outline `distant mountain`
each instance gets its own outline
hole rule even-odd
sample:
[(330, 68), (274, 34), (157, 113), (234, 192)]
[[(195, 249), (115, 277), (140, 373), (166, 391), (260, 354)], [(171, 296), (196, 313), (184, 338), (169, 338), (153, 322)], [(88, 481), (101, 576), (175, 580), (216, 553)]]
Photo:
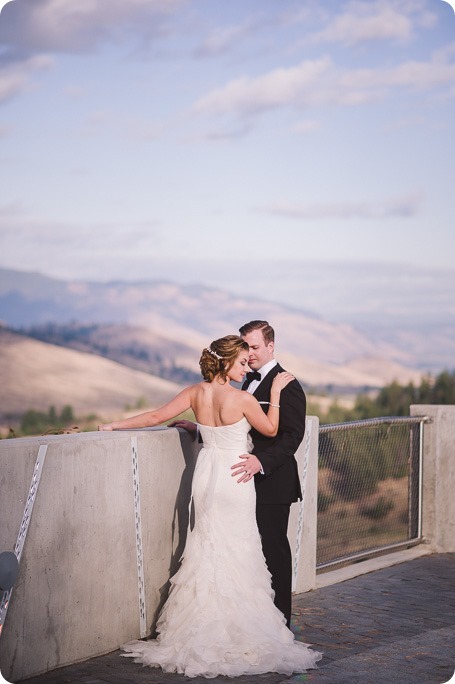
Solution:
[[(179, 381), (198, 373), (198, 360), (201, 349), (214, 339), (223, 335), (238, 332), (239, 325), (251, 319), (268, 319), (277, 332), (276, 348), (277, 357), (307, 385), (344, 387), (378, 387), (393, 379), (405, 382), (420, 379), (419, 361), (414, 354), (385, 340), (372, 339), (348, 325), (330, 323), (310, 314), (272, 302), (197, 285), (185, 286), (165, 281), (92, 283), (59, 281), (37, 274), (0, 269), (0, 319), (8, 326), (30, 332), (33, 326), (42, 339), (104, 355), (149, 372), (157, 372), (157, 363), (162, 365), (161, 375), (168, 373), (164, 368), (174, 367), (180, 372)], [(56, 337), (42, 337), (42, 331), (54, 329)], [(93, 330), (84, 336), (80, 332), (83, 327)], [(74, 331), (64, 340), (65, 331)]]

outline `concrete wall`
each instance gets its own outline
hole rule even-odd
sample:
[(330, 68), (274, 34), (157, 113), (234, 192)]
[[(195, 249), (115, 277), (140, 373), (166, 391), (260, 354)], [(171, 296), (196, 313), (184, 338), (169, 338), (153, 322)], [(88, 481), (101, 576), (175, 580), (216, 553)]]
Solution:
[(136, 432), (92, 433), (43, 438), (0, 441), (0, 551), (12, 551), (16, 542), (40, 444), (49, 444), (17, 578), (0, 643), (0, 670), (8, 680), (14, 681), (116, 649), (121, 643), (140, 637), (135, 514), (132, 463), (132, 434), (137, 439), (141, 503), (146, 613), (148, 632), (162, 600), (170, 574), (174, 571), (184, 545), (192, 476), (197, 448), (186, 434), (171, 428)]
[[(0, 551), (13, 551), (20, 526), (40, 445), (47, 445), (45, 460), (21, 560), (18, 580), (14, 588), (0, 644), (0, 671), (11, 682), (118, 649), (121, 643), (150, 634), (167, 593), (169, 577), (175, 572), (185, 543), (192, 476), (199, 446), (182, 430), (157, 428), (151, 430), (93, 433), (0, 441)], [(302, 550), (294, 564), (296, 592), (315, 587), (317, 468), (318, 420), (310, 417), (306, 437), (297, 454), (301, 473), (306, 470), (304, 503), (292, 506), (289, 534), (292, 548)], [(146, 633), (141, 634), (138, 581), (137, 540), (132, 450), (136, 439), (142, 537)], [(304, 467), (305, 455), (310, 465)]]
[(455, 552), (455, 406), (433, 405), (412, 405), (411, 410), (411, 415), (426, 415), (432, 420), (424, 425), (423, 455), (422, 532), (425, 541), (434, 552)]

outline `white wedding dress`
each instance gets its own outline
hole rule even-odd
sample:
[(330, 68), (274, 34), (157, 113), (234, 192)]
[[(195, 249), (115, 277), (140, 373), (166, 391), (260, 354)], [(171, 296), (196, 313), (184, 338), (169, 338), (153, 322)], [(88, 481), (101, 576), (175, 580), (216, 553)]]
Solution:
[(250, 424), (243, 418), (235, 424), (217, 427), (199, 425), (204, 445), (198, 456), (193, 479), (193, 498), (195, 509), (195, 522), (193, 530), (189, 530), (181, 567), (171, 580), (171, 591), (157, 623), (158, 639), (130, 642), (122, 647), (126, 655), (145, 665), (160, 666), (166, 672), (179, 672), (191, 677), (202, 676), (210, 678), (220, 675), (234, 676), (275, 672), (289, 675), (315, 667), (322, 655), (309, 649), (305, 644), (294, 640), (293, 633), (286, 627), (284, 615), (274, 606), (270, 577), (263, 554), (255, 517), (255, 489), (253, 479), (247, 483), (237, 483), (237, 478), (231, 476), (231, 466), (238, 462), (241, 454), (251, 451)]

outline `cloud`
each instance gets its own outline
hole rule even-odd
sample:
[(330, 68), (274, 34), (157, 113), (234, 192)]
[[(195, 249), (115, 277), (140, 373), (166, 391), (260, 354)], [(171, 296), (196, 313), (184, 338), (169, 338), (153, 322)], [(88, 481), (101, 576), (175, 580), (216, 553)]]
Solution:
[(228, 52), (236, 44), (251, 32), (251, 24), (243, 24), (245, 25), (232, 26), (214, 29), (194, 51), (194, 55), (200, 58), (211, 57)]
[(2, 65), (0, 63), (0, 104), (9, 100), (25, 89), (30, 87), (30, 76), (35, 72), (50, 68), (53, 64), (52, 58), (48, 56), (42, 55), (29, 58), (21, 62)]
[(16, 0), (7, 5), (2, 12), (0, 26), (0, 42), (3, 47), (3, 59), (16, 59), (20, 56), (54, 52), (75, 53), (94, 50), (101, 42), (125, 40), (133, 31), (141, 36), (159, 36), (165, 33), (165, 18), (182, 5), (185, 0), (104, 0)]
[[(95, 280), (107, 278), (117, 279), (124, 274), (129, 278), (154, 278), (154, 268), (151, 264), (155, 258), (161, 264), (166, 263), (166, 253), (175, 256), (176, 240), (180, 247), (177, 251), (185, 256), (185, 263), (191, 260), (191, 251), (194, 247), (195, 236), (187, 234), (187, 228), (173, 230), (168, 222), (149, 212), (150, 219), (132, 219), (115, 217), (111, 220), (97, 221), (47, 217), (20, 203), (0, 204), (0, 266), (22, 270), (36, 270), (37, 263), (42, 272), (66, 277), (70, 274), (77, 279), (88, 277)], [(144, 269), (139, 271), (139, 264)]]
[(300, 134), (305, 134), (310, 133), (316, 130), (320, 127), (320, 123), (316, 121), (312, 120), (305, 120), (297, 123), (291, 128), (292, 132)]
[(278, 203), (267, 205), (258, 209), (265, 213), (302, 221), (332, 219), (340, 220), (365, 219), (369, 220), (386, 219), (399, 217), (404, 218), (414, 216), (418, 213), (422, 199), (421, 193), (413, 193), (408, 195), (371, 202), (349, 202), (301, 205), (289, 203)]
[(196, 114), (237, 116), (243, 118), (250, 118), (271, 110), (289, 107), (299, 110), (305, 110), (321, 106), (350, 106), (374, 102), (385, 99), (397, 89), (411, 91), (435, 89), (439, 87), (452, 88), (455, 78), (455, 64), (444, 61), (438, 54), (437, 59), (425, 62), (409, 61), (387, 68), (344, 69), (336, 66), (331, 58), (327, 56), (318, 59), (305, 61), (295, 66), (275, 69), (258, 77), (243, 77), (230, 81), (224, 86), (210, 92), (194, 103), (191, 111)]
[(327, 42), (332, 43), (342, 43), (346, 45), (381, 40), (390, 40), (407, 41), (413, 36), (413, 23), (411, 17), (403, 11), (402, 7), (395, 6), (390, 2), (361, 2), (355, 1), (347, 4), (341, 12), (320, 31), (314, 33), (307, 37), (313, 43)]
[(294, 67), (277, 69), (256, 78), (242, 77), (232, 81), (223, 87), (212, 91), (194, 104), (193, 111), (197, 113), (219, 114), (232, 113), (247, 116), (279, 107), (310, 101), (313, 97), (314, 88), (321, 79), (328, 75), (333, 67), (330, 58), (325, 57), (314, 61), (306, 61)]
[(277, 25), (286, 23), (285, 18), (279, 13), (267, 12), (261, 11), (261, 4), (257, 3), (258, 12), (239, 24), (213, 28), (194, 50), (194, 56), (198, 58), (209, 58), (232, 52), (238, 45), (249, 48), (254, 43), (256, 50), (260, 50), (259, 43), (265, 32), (270, 31), (276, 33)]
[(360, 44), (369, 44), (380, 41), (389, 41), (401, 43), (406, 43), (416, 38), (417, 33), (416, 29), (422, 28), (427, 29), (432, 27), (437, 23), (438, 17), (437, 13), (428, 10), (428, 3), (424, 0), (370, 0), (366, 2), (362, 0), (352, 0), (341, 5), (338, 14), (329, 15), (327, 12), (320, 22), (325, 24), (324, 28), (308, 33), (305, 37), (305, 44), (336, 43), (351, 47)]
[[(64, 220), (46, 220), (45, 218), (12, 211), (2, 217), (0, 209), (0, 228), (1, 242), (0, 265), (7, 268), (35, 271), (38, 263), (40, 271), (66, 277), (72, 273), (77, 280), (83, 277), (83, 273), (91, 272), (91, 278), (98, 280), (109, 274), (114, 279), (118, 278), (120, 273), (125, 272), (128, 263), (130, 273), (134, 273), (139, 261), (145, 262), (162, 247), (164, 229), (158, 221), (122, 223), (118, 222), (90, 223), (82, 224)], [(150, 268), (146, 277), (150, 277)]]
[(1, 13), (0, 22), (0, 104), (16, 96), (29, 86), (31, 73), (53, 66), (54, 61), (50, 55), (54, 53), (82, 53), (93, 52), (104, 42), (123, 43), (132, 36), (137, 40), (149, 41), (167, 34), (166, 19), (187, 0), (55, 0), (15, 0), (6, 4)]
[(159, 232), (162, 227), (158, 220), (138, 221), (130, 223), (113, 222), (93, 223), (76, 223), (64, 220), (48, 220), (41, 216), (33, 215), (21, 202), (15, 202), (0, 206), (0, 232), (2, 236), (2, 246), (6, 255), (8, 250), (26, 254), (38, 248), (42, 252), (51, 252), (62, 247), (69, 249), (74, 253), (86, 254), (88, 249), (93, 250), (100, 250), (102, 254), (108, 248), (112, 251), (121, 250), (128, 252), (134, 252), (138, 247), (142, 247), (151, 240), (155, 242), (160, 240)]

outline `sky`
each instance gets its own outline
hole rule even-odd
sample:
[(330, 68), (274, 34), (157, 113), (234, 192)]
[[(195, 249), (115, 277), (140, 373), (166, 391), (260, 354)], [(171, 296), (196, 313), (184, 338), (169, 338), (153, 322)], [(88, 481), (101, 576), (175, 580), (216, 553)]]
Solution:
[(412, 315), (455, 316), (455, 194), (453, 190), (455, 141), (455, 10), (442, 0), (10, 0), (0, 12), (0, 267), (38, 272), (64, 279), (106, 280), (165, 279), (218, 286), (315, 311), (333, 319)]

